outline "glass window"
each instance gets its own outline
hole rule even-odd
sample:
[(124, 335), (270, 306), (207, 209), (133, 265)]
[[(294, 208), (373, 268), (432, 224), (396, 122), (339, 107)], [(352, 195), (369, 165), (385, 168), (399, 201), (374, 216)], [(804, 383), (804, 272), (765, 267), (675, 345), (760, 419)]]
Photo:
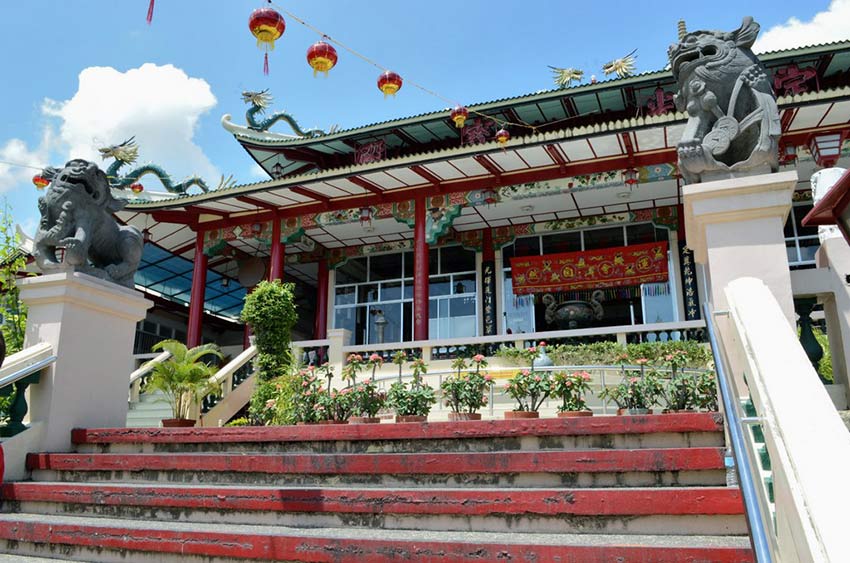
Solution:
[(543, 254), (548, 254), (574, 252), (581, 251), (581, 233), (577, 231), (573, 232), (561, 233), (550, 235), (542, 236), (542, 244)]
[(643, 223), (645, 224), (631, 225), (626, 226), (626, 236), (628, 245), (635, 245), (656, 242), (656, 230), (653, 224), (649, 223)]
[(514, 243), (514, 250), (513, 255), (519, 257), (533, 255), (540, 255), (540, 237), (538, 236), (531, 237), (517, 238)]
[(378, 284), (365, 284), (363, 285), (357, 286), (358, 296), (358, 303), (365, 303), (378, 301)]
[(355, 304), (356, 300), (356, 286), (348, 286), (346, 287), (337, 287), (336, 290), (335, 305)]
[(403, 277), (408, 278), (412, 278), (414, 274), (414, 256), (412, 252), (406, 252), (403, 254), (404, 264), (404, 270)]
[(616, 227), (593, 229), (583, 231), (584, 243), (584, 250), (590, 250), (624, 246), (624, 231), (622, 226)]
[(815, 262), (815, 255), (820, 246), (820, 242), (818, 238), (799, 239), (800, 260), (803, 262)]
[(401, 303), (391, 303), (378, 306), (370, 306), (369, 317), (369, 344), (380, 344), (390, 342), (396, 342), (400, 341), (402, 329), (402, 314)]
[(784, 227), (787, 252), (789, 263), (792, 267), (806, 267), (814, 264), (815, 254), (820, 245), (817, 233), (817, 227), (804, 227), (801, 223), (803, 218), (813, 207), (811, 203), (794, 205)]
[(441, 269), (439, 273), (444, 274), (449, 273), (475, 271), (475, 252), (467, 250), (460, 246), (440, 248), (440, 265)]
[(441, 296), (450, 294), (452, 290), (451, 285), (451, 278), (448, 276), (443, 276), (441, 277), (431, 277), (429, 285), (429, 296), (432, 297)]
[(404, 285), (403, 289), (404, 299), (412, 299), (414, 292), (414, 284), (412, 279), (404, 279)]
[(392, 279), (398, 279), (399, 275), (402, 270), (402, 254), (384, 254), (386, 255), (371, 256), (369, 259), (369, 281), (376, 281)]
[(381, 284), (380, 300), (383, 301), (400, 300), (402, 297), (402, 282), (386, 282)]
[(435, 248), (431, 248), (429, 251), (429, 275), (436, 275), (440, 273), (439, 268), (439, 250)]
[(818, 233), (818, 226), (803, 226), (802, 223), (803, 218), (809, 213), (814, 206), (811, 204), (805, 204), (792, 207), (795, 224), (796, 232), (797, 237), (810, 236), (816, 236)]
[(466, 274), (464, 275), (454, 275), (452, 289), (454, 294), (476, 294), (476, 274)]
[(336, 269), (336, 284), (341, 285), (351, 283), (358, 283), (367, 281), (367, 262), (366, 258), (350, 259), (344, 264)]
[(789, 263), (795, 263), (799, 262), (799, 259), (797, 251), (796, 241), (792, 239), (793, 240), (786, 240), (786, 247), (787, 255)]

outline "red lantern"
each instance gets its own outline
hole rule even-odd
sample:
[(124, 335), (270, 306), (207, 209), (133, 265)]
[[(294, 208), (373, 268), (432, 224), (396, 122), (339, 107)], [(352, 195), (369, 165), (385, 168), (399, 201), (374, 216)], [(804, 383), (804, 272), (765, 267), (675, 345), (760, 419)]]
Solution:
[(510, 133), (504, 128), (500, 128), (495, 134), (495, 138), (500, 145), (504, 147), (511, 137)]
[(32, 179), (33, 184), (35, 185), (37, 189), (41, 190), (48, 186), (50, 182), (49, 180), (40, 175), (35, 175)]
[(629, 168), (623, 172), (624, 182), (627, 186), (631, 187), (636, 185), (639, 181), (639, 174), (637, 170), (633, 168)]
[(383, 92), (385, 97), (389, 95), (395, 95), (398, 90), (402, 87), (403, 81), (400, 75), (391, 71), (386, 71), (381, 74), (377, 82), (378, 89)]
[(137, 194), (141, 193), (144, 189), (143, 185), (139, 183), (134, 183), (129, 186), (129, 187), (131, 191), (135, 194)]
[(452, 111), (450, 115), (451, 119), (453, 120), (457, 128), (463, 128), (466, 120), (468, 117), (469, 112), (467, 108), (463, 106), (456, 106)]
[(281, 37), (285, 30), (285, 21), (281, 14), (271, 8), (261, 8), (253, 11), (249, 19), (249, 28), (251, 32), (257, 39), (257, 46), (265, 49), (264, 64), (264, 74), (268, 75), (269, 71), (268, 64), (268, 51), (274, 49), (274, 42)]
[(308, 64), (313, 68), (314, 78), (318, 72), (322, 72), (327, 76), (329, 70), (335, 66), (338, 60), (337, 52), (333, 46), (323, 41), (318, 41), (308, 48), (306, 55)]

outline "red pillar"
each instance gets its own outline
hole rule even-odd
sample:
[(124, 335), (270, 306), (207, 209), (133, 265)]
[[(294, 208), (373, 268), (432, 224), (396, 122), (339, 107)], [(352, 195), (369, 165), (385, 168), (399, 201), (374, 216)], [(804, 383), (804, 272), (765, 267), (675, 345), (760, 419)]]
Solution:
[(284, 275), (285, 246), (281, 241), (281, 223), (279, 219), (274, 218), (272, 228), (272, 236), (269, 281), (279, 280), (283, 281)]
[(318, 261), (317, 292), (317, 296), (314, 327), (314, 339), (325, 339), (327, 335), (328, 294), (329, 288), (329, 277), (327, 261), (323, 259)]
[(416, 196), (414, 204), (414, 217), (415, 221), (414, 232), (414, 301), (413, 305), (414, 313), (413, 323), (414, 327), (414, 340), (427, 340), (429, 324), (429, 252), (426, 240), (426, 199), (424, 195)]
[(196, 233), (195, 255), (189, 306), (189, 316), (187, 336), (187, 347), (191, 348), (200, 345), (202, 340), (202, 321), (203, 317), (208, 260), (203, 247), (204, 234), (201, 230)]

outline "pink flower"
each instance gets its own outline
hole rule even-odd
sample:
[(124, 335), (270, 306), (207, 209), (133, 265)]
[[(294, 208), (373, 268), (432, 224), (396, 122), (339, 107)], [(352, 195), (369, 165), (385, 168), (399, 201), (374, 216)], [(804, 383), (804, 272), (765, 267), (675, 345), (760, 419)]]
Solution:
[(632, 384), (633, 384), (637, 383), (639, 381), (638, 378), (633, 377), (628, 381)]
[(572, 385), (572, 381), (570, 380), (566, 380), (565, 382), (565, 386), (567, 387), (571, 387)]
[(474, 362), (479, 363), (481, 363), (486, 358), (481, 354), (477, 354), (472, 358)]
[(588, 381), (591, 379), (591, 375), (589, 373), (585, 372), (581, 374), (583, 380)]
[(375, 353), (374, 353), (369, 357), (369, 361), (375, 363), (379, 362), (383, 362), (383, 360), (381, 356)]
[(533, 346), (528, 348), (528, 352), (532, 353), (536, 353), (537, 351), (536, 347)]
[(486, 374), (484, 377), (485, 381), (489, 382), (492, 381), (493, 378), (492, 377), (490, 374)]
[(536, 376), (535, 375), (534, 380), (537, 382), (541, 381), (541, 380), (540, 376)]
[(531, 374), (530, 373), (529, 370), (522, 370), (522, 374), (523, 376), (527, 376)]
[(266, 401), (265, 406), (266, 409), (269, 409), (274, 407), (276, 402), (275, 399), (270, 399)]
[(546, 346), (546, 342), (544, 341), (542, 341), (538, 343), (538, 346), (542, 346), (540, 347)]
[(635, 359), (635, 363), (639, 365), (643, 365), (647, 363), (648, 363), (648, 359), (644, 358), (640, 358), (636, 360)]
[(665, 360), (669, 361), (673, 359), (675, 355), (669, 354), (665, 356)]

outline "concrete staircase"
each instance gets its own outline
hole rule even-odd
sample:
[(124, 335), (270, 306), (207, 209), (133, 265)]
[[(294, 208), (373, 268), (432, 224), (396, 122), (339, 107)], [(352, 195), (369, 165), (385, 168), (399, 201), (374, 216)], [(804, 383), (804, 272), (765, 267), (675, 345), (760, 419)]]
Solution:
[(35, 453), (27, 458), (33, 481), (1, 485), (0, 551), (10, 554), (84, 561), (200, 561), (458, 562), (473, 561), (596, 562), (753, 562), (738, 490), (726, 486), (722, 425), (713, 414), (673, 414), (668, 415), (448, 423), (167, 429), (74, 429), (75, 453)]
[(171, 406), (165, 399), (164, 395), (160, 392), (140, 394), (138, 402), (131, 402), (129, 406), (126, 425), (131, 428), (158, 427), (161, 425), (161, 420), (173, 417)]

